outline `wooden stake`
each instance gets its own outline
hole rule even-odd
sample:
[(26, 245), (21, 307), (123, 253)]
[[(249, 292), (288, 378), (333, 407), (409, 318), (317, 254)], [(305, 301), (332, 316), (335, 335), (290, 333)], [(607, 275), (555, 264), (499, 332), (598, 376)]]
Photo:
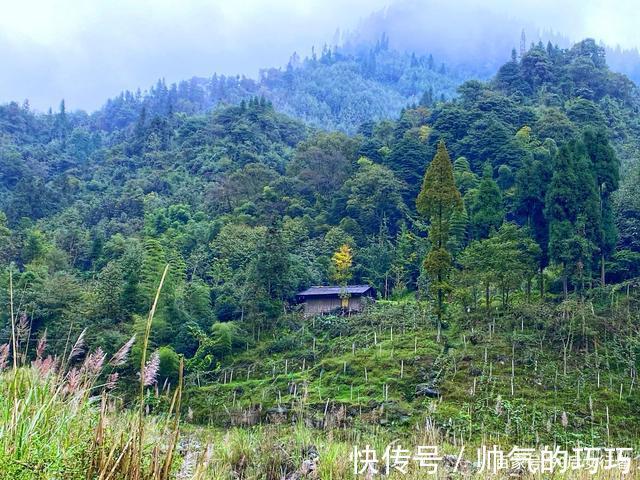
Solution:
[(620, 387), (619, 399), (622, 400), (623, 389), (623, 385), (621, 382)]
[(514, 388), (515, 368), (515, 362), (514, 358), (515, 354), (515, 345), (513, 342), (512, 347), (511, 376), (511, 396), (514, 396)]
[(609, 446), (610, 444), (610, 425), (609, 412), (609, 408), (607, 404), (606, 409), (606, 420), (607, 436), (607, 440)]

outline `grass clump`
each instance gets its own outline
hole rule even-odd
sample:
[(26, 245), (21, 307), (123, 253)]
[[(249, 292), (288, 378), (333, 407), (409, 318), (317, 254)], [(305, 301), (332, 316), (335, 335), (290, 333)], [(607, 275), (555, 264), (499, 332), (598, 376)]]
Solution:
[(179, 415), (182, 392), (183, 364), (180, 360), (178, 386), (169, 399), (169, 412), (163, 416), (149, 417), (145, 412), (153, 396), (159, 368), (159, 356), (156, 351), (147, 359), (148, 340), (154, 313), (167, 269), (165, 269), (147, 320), (147, 327), (143, 339), (137, 411), (122, 409), (122, 399), (115, 394), (118, 381), (117, 369), (125, 364), (135, 340), (131, 339), (109, 359), (101, 347), (85, 355), (85, 330), (63, 357), (44, 355), (47, 347), (46, 332), (37, 344), (34, 360), (28, 361), (28, 336), (21, 333), (31, 331), (24, 315), (16, 319), (11, 305), (12, 338), (10, 343), (0, 346), (0, 479), (33, 479), (166, 480), (174, 474), (177, 467), (175, 452), (179, 434)]

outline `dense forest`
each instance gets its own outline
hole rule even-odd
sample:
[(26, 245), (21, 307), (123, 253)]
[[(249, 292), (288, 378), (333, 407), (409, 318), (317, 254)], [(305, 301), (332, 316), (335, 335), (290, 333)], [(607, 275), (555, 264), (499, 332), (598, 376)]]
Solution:
[[(281, 113), (261, 93), (261, 86), (220, 78), (208, 87), (223, 89), (233, 82), (224, 99), (241, 101), (213, 108), (213, 94), (190, 82), (167, 91), (162, 83), (147, 96), (123, 95), (92, 115), (78, 112), (33, 113), (26, 103), (0, 106), (0, 223), (2, 284), (12, 276), (18, 313), (29, 320), (33, 337), (46, 330), (55, 349), (63, 348), (71, 329), (74, 333), (88, 327), (90, 340), (112, 351), (139, 329), (165, 263), (171, 266), (151, 338), (169, 362), (178, 352), (193, 360), (190, 368), (212, 369), (231, 324), (244, 332), (268, 327), (280, 314), (294, 308), (294, 293), (309, 285), (330, 283), (335, 277), (332, 255), (344, 244), (353, 250), (352, 283), (372, 283), (384, 299), (412, 294), (439, 304), (445, 314), (447, 303), (474, 309), (543, 297), (551, 299), (577, 295), (640, 276), (640, 167), (638, 163), (640, 136), (640, 97), (634, 83), (607, 68), (603, 49), (588, 39), (566, 50), (540, 44), (503, 65), (491, 82), (469, 81), (461, 85), (454, 100), (441, 100), (435, 93), (452, 84), (432, 70), (428, 60), (411, 58), (409, 67), (395, 54), (385, 54), (411, 77), (412, 71), (424, 74), (406, 93), (415, 95), (428, 84), (423, 100), (403, 109), (398, 119), (361, 122), (353, 135), (308, 126)], [(331, 69), (353, 61), (327, 51), (318, 59), (305, 59), (304, 66), (276, 74), (279, 82), (301, 83), (300, 92), (319, 87), (307, 77), (318, 71), (315, 62), (326, 64), (319, 78), (332, 79)], [(339, 115), (308, 114), (334, 128), (354, 119), (343, 109)], [(354, 87), (340, 105), (358, 104), (365, 87)], [(423, 178), (433, 156), (440, 169)], [(299, 96), (289, 94), (287, 112)], [(380, 65), (383, 46), (372, 58)], [(378, 73), (396, 70), (389, 64)]]
[(242, 76), (214, 75), (210, 78), (195, 78), (167, 86), (162, 79), (147, 92), (124, 92), (119, 96), (108, 101), (102, 110), (94, 115), (94, 121), (102, 129), (110, 131), (135, 123), (144, 107), (150, 116), (182, 112), (190, 115), (206, 113), (219, 105), (234, 105), (255, 97), (264, 97), (272, 103), (277, 111), (299, 119), (313, 126), (328, 130), (338, 129), (353, 134), (362, 122), (396, 117), (405, 105), (421, 102), (431, 105), (436, 100), (451, 98), (464, 77), (449, 70), (443, 62), (438, 63), (431, 54), (402, 53), (389, 47), (389, 38), (384, 34), (374, 42), (351, 48), (324, 45), (319, 53), (312, 48), (311, 57), (301, 58), (296, 52), (291, 56), (285, 68), (268, 68), (261, 70), (259, 79), (255, 80)]

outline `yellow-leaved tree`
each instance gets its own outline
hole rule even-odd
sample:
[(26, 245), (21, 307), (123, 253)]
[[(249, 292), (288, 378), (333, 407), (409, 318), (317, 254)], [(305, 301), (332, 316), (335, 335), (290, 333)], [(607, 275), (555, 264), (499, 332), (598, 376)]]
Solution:
[(352, 276), (351, 268), (353, 261), (352, 249), (349, 245), (344, 244), (332, 255), (332, 279), (341, 286), (341, 291), (340, 295), (342, 307), (347, 309), (349, 295), (347, 291), (347, 283)]

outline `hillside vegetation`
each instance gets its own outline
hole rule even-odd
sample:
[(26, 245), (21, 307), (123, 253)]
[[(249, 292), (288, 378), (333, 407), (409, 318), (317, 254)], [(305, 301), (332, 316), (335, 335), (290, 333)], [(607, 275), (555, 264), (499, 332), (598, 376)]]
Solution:
[(135, 123), (143, 107), (152, 115), (166, 115), (176, 111), (191, 115), (206, 113), (218, 106), (238, 103), (263, 96), (273, 104), (277, 110), (319, 128), (355, 133), (359, 124), (368, 121), (395, 118), (406, 105), (421, 103), (429, 105), (436, 101), (454, 96), (456, 87), (467, 77), (452, 70), (429, 54), (416, 54), (390, 49), (388, 37), (383, 34), (374, 42), (351, 47), (324, 46), (319, 52), (313, 49), (310, 57), (301, 58), (296, 52), (292, 55), (284, 68), (266, 68), (261, 70), (258, 80), (237, 76), (214, 75), (209, 78), (196, 77), (169, 85), (162, 80), (146, 92), (125, 92), (107, 102), (101, 111), (94, 114), (94, 120), (102, 129), (111, 130)]
[[(200, 446), (194, 455), (206, 461), (206, 435), (219, 439), (219, 428), (233, 427), (233, 460), (220, 453), (205, 468), (261, 473), (263, 458), (277, 458), (267, 450), (253, 460), (236, 445), (258, 441), (282, 451), (272, 429), (281, 428), (295, 447), (309, 447), (308, 436), (321, 435), (325, 455), (342, 455), (347, 443), (365, 438), (391, 439), (391, 435), (429, 435), (450, 447), (495, 442), (502, 444), (637, 444), (638, 280), (640, 273), (640, 136), (638, 88), (628, 79), (607, 69), (603, 49), (587, 39), (569, 49), (538, 45), (503, 65), (490, 82), (463, 82), (453, 100), (443, 99), (427, 89), (420, 102), (406, 106), (395, 120), (373, 120), (368, 111), (344, 117), (313, 115), (315, 127), (284, 115), (275, 97), (255, 96), (228, 106), (183, 108), (156, 92), (130, 101), (124, 97), (94, 114), (64, 111), (39, 115), (14, 103), (0, 106), (0, 260), (1, 342), (8, 353), (17, 324), (25, 346), (24, 368), (35, 358), (35, 341), (46, 332), (50, 353), (64, 359), (71, 340), (81, 334), (91, 352), (99, 347), (110, 356), (135, 334), (134, 360), (155, 359), (158, 371), (148, 399), (137, 399), (138, 369), (123, 364), (118, 372), (124, 380), (105, 396), (122, 396), (126, 405), (159, 413), (169, 410), (184, 361), (185, 396), (181, 413), (193, 424), (211, 424), (212, 431), (195, 430), (183, 438)], [(301, 288), (330, 283), (370, 283), (379, 292), (378, 302), (361, 315), (303, 318), (294, 300)], [(310, 62), (325, 62), (319, 69), (342, 68), (347, 61), (327, 52), (288, 73), (308, 91), (315, 90)], [(281, 458), (269, 479), (294, 472), (304, 458)], [(165, 279), (154, 316), (148, 316), (161, 277)], [(428, 57), (412, 67), (431, 77)], [(391, 56), (381, 43), (375, 59)], [(11, 413), (11, 390), (3, 399)], [(81, 368), (82, 355), (68, 366)], [(107, 382), (105, 371), (95, 378)]]

